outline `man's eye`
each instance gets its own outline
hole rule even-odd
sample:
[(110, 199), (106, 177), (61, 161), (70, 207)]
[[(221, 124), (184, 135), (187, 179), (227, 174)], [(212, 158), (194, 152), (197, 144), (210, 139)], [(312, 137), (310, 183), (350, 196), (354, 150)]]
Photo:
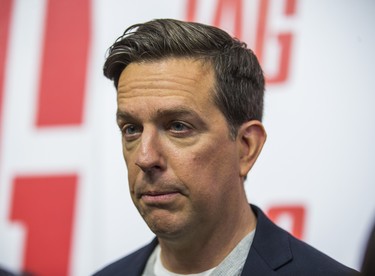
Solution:
[(184, 134), (190, 131), (191, 129), (192, 128), (188, 125), (184, 123), (180, 122), (175, 122), (171, 123), (169, 128), (171, 132), (178, 134)]
[(136, 125), (128, 124), (129, 125), (125, 125), (122, 129), (122, 132), (125, 137), (125, 138), (130, 139), (135, 139), (142, 131), (142, 127)]
[(171, 129), (177, 131), (183, 131), (187, 129), (188, 129), (186, 125), (180, 122), (175, 122), (171, 125)]
[(132, 134), (136, 133), (138, 129), (137, 128), (136, 126), (132, 125), (128, 126), (125, 126), (124, 129), (124, 133), (127, 134)]

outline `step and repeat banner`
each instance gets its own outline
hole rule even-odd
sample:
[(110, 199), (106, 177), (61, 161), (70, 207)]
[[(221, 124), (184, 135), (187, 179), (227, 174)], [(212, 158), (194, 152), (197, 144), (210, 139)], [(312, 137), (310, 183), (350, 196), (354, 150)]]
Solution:
[(245, 183), (249, 201), (259, 206), (279, 225), (346, 265), (359, 269), (369, 232), (375, 217), (375, 81), (373, 66), (375, 62), (375, 3), (371, 0), (160, 0), (0, 0), (0, 267), (15, 272), (28, 272), (37, 275), (90, 275), (101, 267), (150, 241), (154, 237), (133, 206), (129, 196), (126, 167), (122, 157), (121, 138), (115, 122), (116, 92), (112, 83), (103, 77), (102, 68), (107, 49), (129, 25), (157, 18), (172, 18), (200, 22), (218, 26), (244, 41), (255, 51), (264, 69), (267, 80), (264, 123), (268, 137), (264, 150)]

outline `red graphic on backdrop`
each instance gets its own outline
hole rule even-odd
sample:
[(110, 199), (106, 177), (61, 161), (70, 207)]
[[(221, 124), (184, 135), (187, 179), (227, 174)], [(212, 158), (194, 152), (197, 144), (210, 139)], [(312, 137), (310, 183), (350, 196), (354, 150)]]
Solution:
[[(271, 7), (276, 1), (280, 2), (282, 0), (257, 0), (258, 7), (256, 25), (257, 27), (254, 41), (246, 41), (246, 37), (243, 32), (250, 26), (244, 26), (243, 15), (246, 13), (245, 8), (246, 1), (242, 0), (217, 0), (213, 9), (214, 14), (213, 21), (207, 23), (226, 29), (231, 29), (223, 25), (223, 17), (232, 19), (233, 26), (228, 26), (233, 28), (232, 35), (252, 45), (255, 52), (260, 62), (265, 70), (266, 79), (268, 84), (281, 84), (288, 80), (290, 72), (291, 56), (291, 52), (293, 41), (293, 32), (284, 31), (280, 32), (276, 30), (272, 30), (269, 23), (272, 19), (269, 15)], [(271, 40), (276, 40), (278, 48), (278, 58), (270, 61), (276, 69), (272, 72), (267, 72), (265, 64), (267, 60), (267, 55), (266, 46)], [(195, 0), (188, 0), (187, 3), (186, 17), (188, 21), (197, 21), (197, 12), (201, 1)], [(297, 0), (283, 0), (283, 8), (281, 16), (285, 18), (292, 18), (296, 13), (296, 8)]]
[[(91, 29), (91, 5), (90, 0), (47, 0), (46, 17), (42, 55), (35, 127), (40, 128), (54, 127), (81, 126), (83, 121), (85, 88)], [(23, 253), (22, 270), (37, 275), (67, 275), (69, 272), (76, 198), (76, 193), (79, 179), (77, 174), (66, 174), (52, 175), (47, 174), (30, 175), (15, 175), (12, 187), (10, 214), (10, 221), (21, 223), (24, 227), (26, 236)], [(9, 0), (0, 0), (0, 136), (0, 147), (2, 139), (2, 131), (3, 108), (5, 93), (4, 89), (5, 61), (7, 54), (6, 47), (8, 43), (13, 1)]]
[(306, 212), (305, 207), (302, 205), (276, 205), (271, 207), (270, 207), (267, 213), (270, 219), (277, 223), (279, 219), (283, 216), (287, 216), (291, 219), (292, 223), (291, 229), (285, 229), (287, 230), (296, 237), (300, 239), (302, 239), (303, 238), (305, 222)]
[[(1, 154), (2, 140), (2, 125), (4, 105), (4, 87), (5, 69), (7, 53), (7, 49), (10, 29), (10, 24), (11, 12), (13, 4), (13, 0), (1, 0), (0, 11), (0, 152)], [(1, 157), (0, 160), (1, 163)]]
[(78, 180), (77, 175), (54, 175), (52, 176), (35, 176), (18, 177), (13, 181), (14, 189), (11, 218), (12, 221), (21, 222), (27, 229), (25, 249), (24, 250), (24, 265), (23, 270), (33, 275), (67, 275), (68, 273), (70, 252), (71, 248), (73, 223), (75, 208), (75, 203)]
[(243, 5), (242, 0), (218, 0), (217, 3), (216, 10), (214, 18), (213, 25), (217, 26), (221, 26), (222, 21), (222, 17), (227, 13), (231, 12), (233, 15), (234, 31), (233, 35), (236, 37), (241, 38), (242, 36), (242, 27), (243, 23), (242, 15)]
[(42, 62), (37, 118), (37, 127), (46, 127), (66, 125), (80, 125), (82, 122), (85, 86), (89, 51), (90, 17), (89, 0), (69, 1), (51, 0), (47, 2), (47, 16), (45, 24), (45, 31)]

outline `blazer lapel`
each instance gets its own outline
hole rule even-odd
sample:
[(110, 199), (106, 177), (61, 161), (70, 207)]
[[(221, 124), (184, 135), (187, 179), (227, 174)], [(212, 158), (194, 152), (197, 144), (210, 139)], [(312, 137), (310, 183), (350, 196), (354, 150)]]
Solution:
[(252, 248), (249, 253), (243, 269), (241, 275), (246, 276), (250, 275), (265, 276), (277, 275), (277, 273), (272, 270), (269, 266), (258, 253), (257, 251)]
[(157, 238), (154, 238), (152, 242), (139, 251), (138, 251), (137, 255), (135, 255), (132, 261), (132, 264), (125, 267), (124, 266), (120, 272), (119, 270), (117, 275), (116, 273), (116, 276), (124, 276), (122, 275), (131, 276), (141, 276), (146, 266), (148, 260), (158, 243), (158, 242)]
[(290, 247), (288, 234), (283, 230), (270, 221), (258, 207), (251, 205), (251, 207), (257, 218), (257, 224), (254, 239), (243, 270), (242, 275), (271, 275), (276, 274), (276, 270), (292, 260), (293, 256)]

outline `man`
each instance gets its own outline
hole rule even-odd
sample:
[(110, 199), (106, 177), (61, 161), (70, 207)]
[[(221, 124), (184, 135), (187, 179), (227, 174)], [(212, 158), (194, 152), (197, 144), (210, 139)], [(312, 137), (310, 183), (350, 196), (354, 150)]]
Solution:
[(99, 271), (97, 275), (307, 275), (349, 275), (352, 271), (283, 231), (266, 218), (260, 209), (248, 204), (244, 187), (244, 180), (257, 159), (266, 139), (266, 133), (261, 122), (263, 107), (264, 81), (262, 70), (253, 52), (243, 43), (231, 37), (225, 32), (217, 28), (200, 24), (164, 19), (131, 26), (110, 48), (104, 67), (104, 75), (114, 81), (117, 92), (117, 122), (122, 134), (123, 153), (127, 166), (130, 191), (133, 202), (151, 230), (156, 234), (156, 238), (147, 246)]

